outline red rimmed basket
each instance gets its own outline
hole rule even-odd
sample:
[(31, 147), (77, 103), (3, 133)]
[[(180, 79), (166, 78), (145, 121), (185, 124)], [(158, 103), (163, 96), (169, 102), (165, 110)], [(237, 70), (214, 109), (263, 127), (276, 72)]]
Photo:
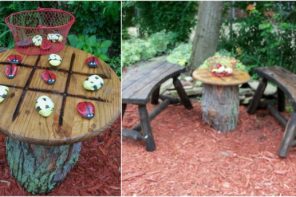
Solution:
[[(5, 22), (8, 26), (13, 35), (16, 50), (23, 54), (28, 55), (44, 55), (52, 53), (56, 53), (62, 50), (66, 43), (68, 33), (71, 27), (75, 21), (75, 17), (70, 13), (63, 10), (56, 9), (52, 8), (39, 8), (36, 10), (29, 10), (13, 13), (5, 18)], [(42, 36), (43, 41), (42, 46), (35, 46), (31, 39), (37, 35)], [(51, 39), (50, 42), (47, 38), (49, 34), (61, 35), (63, 39), (58, 41), (53, 42)]]

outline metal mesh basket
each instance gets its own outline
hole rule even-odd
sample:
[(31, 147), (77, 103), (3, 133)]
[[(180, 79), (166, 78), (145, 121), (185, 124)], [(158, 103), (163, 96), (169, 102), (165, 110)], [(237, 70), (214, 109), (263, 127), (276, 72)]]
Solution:
[(13, 13), (5, 18), (5, 22), (8, 26), (13, 35), (16, 49), (18, 52), (28, 55), (43, 55), (58, 52), (64, 48), (67, 38), (68, 33), (71, 27), (75, 21), (75, 17), (70, 13), (63, 10), (56, 9), (50, 8), (39, 8), (36, 10), (30, 10)]

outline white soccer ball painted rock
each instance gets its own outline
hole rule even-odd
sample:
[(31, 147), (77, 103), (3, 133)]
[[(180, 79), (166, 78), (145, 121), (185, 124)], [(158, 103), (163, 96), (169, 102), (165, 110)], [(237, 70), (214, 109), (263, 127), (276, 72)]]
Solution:
[(9, 88), (6, 86), (0, 85), (0, 103), (2, 103), (6, 98), (9, 92)]
[(57, 33), (52, 33), (47, 35), (47, 39), (53, 42), (62, 42), (63, 40), (63, 36), (61, 34)]
[(86, 90), (94, 91), (98, 90), (104, 85), (104, 81), (103, 80), (100, 76), (96, 75), (92, 75), (90, 76), (84, 81), (83, 86)]
[(35, 35), (32, 39), (33, 44), (36, 46), (41, 46), (42, 42), (43, 39), (41, 35)]
[(47, 96), (41, 96), (37, 99), (36, 103), (35, 108), (41, 116), (45, 117), (49, 117), (52, 113), (54, 109), (54, 104), (52, 100)]
[(60, 65), (62, 61), (62, 59), (59, 55), (55, 54), (50, 54), (48, 60), (50, 65), (55, 66), (55, 67)]

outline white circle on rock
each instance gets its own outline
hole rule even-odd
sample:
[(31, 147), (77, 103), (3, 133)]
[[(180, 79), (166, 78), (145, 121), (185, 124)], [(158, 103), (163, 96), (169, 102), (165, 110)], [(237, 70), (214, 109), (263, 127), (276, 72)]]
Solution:
[(6, 98), (9, 92), (9, 88), (6, 86), (0, 85), (0, 103), (2, 103)]
[(36, 103), (35, 108), (41, 116), (46, 117), (50, 116), (52, 113), (54, 109), (54, 105), (55, 106), (52, 100), (47, 96), (43, 96), (45, 95), (41, 96), (37, 99)]
[(48, 60), (50, 64), (50, 65), (55, 66), (59, 66), (61, 64), (62, 60), (62, 58), (57, 54), (50, 54), (48, 58)]
[(98, 90), (104, 85), (104, 81), (100, 76), (96, 75), (92, 75), (90, 76), (84, 81), (83, 86), (86, 90), (94, 91)]
[(36, 46), (41, 46), (42, 42), (43, 39), (41, 35), (35, 35), (32, 39), (33, 44)]

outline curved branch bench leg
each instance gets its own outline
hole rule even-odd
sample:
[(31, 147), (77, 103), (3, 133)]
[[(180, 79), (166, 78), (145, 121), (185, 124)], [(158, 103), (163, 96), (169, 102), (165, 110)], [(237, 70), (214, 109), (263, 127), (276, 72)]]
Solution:
[(254, 114), (260, 102), (261, 97), (262, 97), (267, 85), (267, 79), (263, 78), (264, 79), (261, 79), (260, 83), (251, 102), (249, 106), (248, 105), (248, 110), (246, 111), (250, 114)]
[(285, 110), (285, 95), (283, 91), (278, 87), (277, 90), (277, 101), (278, 111), (280, 112), (284, 112)]
[(159, 104), (160, 90), (160, 85), (158, 88), (153, 91), (151, 99), (151, 104), (155, 105)]
[(152, 132), (152, 129), (150, 124), (149, 115), (147, 110), (146, 105), (139, 105), (138, 108), (139, 106), (140, 121), (142, 130), (144, 135), (144, 139), (146, 143), (146, 150), (149, 151), (154, 151), (156, 149), (154, 139)]
[(173, 78), (173, 83), (181, 100), (181, 102), (185, 107), (187, 109), (192, 109), (193, 107), (190, 100), (187, 95), (184, 89), (182, 84), (178, 78), (178, 76), (177, 76)]
[(290, 119), (287, 124), (284, 135), (281, 142), (280, 148), (278, 152), (279, 156), (284, 158), (285, 157), (287, 156), (289, 148), (291, 147), (295, 138), (296, 134), (296, 113), (293, 113)]
[(81, 142), (70, 145), (52, 146), (34, 145), (10, 138), (6, 138), (6, 150), (7, 158), (11, 173), (24, 188), (29, 192), (33, 194), (38, 194), (47, 193), (54, 189), (58, 184), (62, 182), (70, 170), (71, 170), (78, 160), (81, 148)]

